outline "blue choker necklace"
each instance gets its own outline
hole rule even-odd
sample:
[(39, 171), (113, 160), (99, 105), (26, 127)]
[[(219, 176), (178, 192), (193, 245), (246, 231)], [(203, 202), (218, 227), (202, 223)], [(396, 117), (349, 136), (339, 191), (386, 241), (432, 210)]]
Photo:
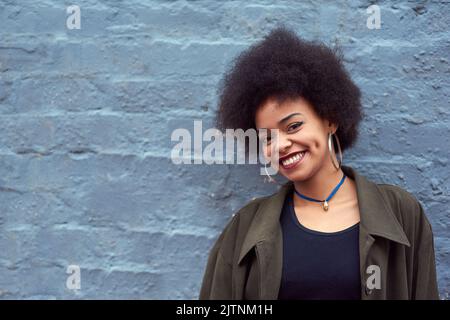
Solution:
[(345, 173), (338, 185), (334, 188), (330, 195), (324, 200), (319, 200), (308, 197), (301, 194), (294, 188), (295, 193), (300, 197), (307, 200), (317, 202), (323, 202), (323, 207), (324, 211), (328, 211), (329, 207), (328, 201), (332, 198), (341, 186), (343, 183), (346, 177)]

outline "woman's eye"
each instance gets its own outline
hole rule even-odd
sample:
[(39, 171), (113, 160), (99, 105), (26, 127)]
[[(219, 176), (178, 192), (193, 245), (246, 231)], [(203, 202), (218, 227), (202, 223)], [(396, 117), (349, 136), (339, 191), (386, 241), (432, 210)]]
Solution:
[(297, 129), (299, 127), (304, 123), (302, 122), (299, 122), (295, 123), (288, 127), (288, 131)]

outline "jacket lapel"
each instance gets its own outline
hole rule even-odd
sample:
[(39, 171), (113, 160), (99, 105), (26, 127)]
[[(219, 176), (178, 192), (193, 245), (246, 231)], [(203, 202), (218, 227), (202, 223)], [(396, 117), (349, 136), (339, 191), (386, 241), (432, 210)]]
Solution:
[(273, 300), (277, 299), (281, 280), (283, 256), (282, 237), (282, 230), (279, 220), (286, 195), (293, 185), (290, 181), (281, 187), (278, 192), (262, 200), (258, 208), (242, 246), (238, 261), (239, 265), (248, 252), (255, 248), (260, 272), (260, 284), (259, 284), (261, 299)]
[[(282, 231), (279, 219), (286, 195), (294, 188), (293, 181), (287, 181), (275, 194), (262, 199), (242, 245), (238, 260), (239, 265), (247, 253), (254, 249), (256, 253), (260, 271), (260, 289), (261, 299), (275, 300), (278, 296), (282, 273), (283, 254)], [(360, 218), (360, 237), (359, 241), (361, 281), (364, 285), (366, 274), (366, 263), (369, 251), (375, 240), (374, 236), (382, 237), (408, 246), (411, 246), (392, 209), (383, 197), (377, 185), (356, 172), (352, 167), (342, 165), (343, 172), (354, 180), (356, 185)]]
[[(371, 275), (367, 273), (367, 267), (374, 261), (381, 265), (387, 265), (388, 252), (380, 251), (376, 254), (371, 254), (371, 249), (376, 240), (377, 236), (409, 247), (410, 243), (394, 212), (395, 209), (385, 200), (377, 184), (368, 180), (367, 178), (359, 174), (353, 169), (347, 166), (342, 166), (342, 169), (346, 175), (353, 178), (356, 184), (358, 203), (360, 214), (359, 243), (360, 265), (361, 289), (361, 299), (384, 299), (386, 295), (385, 286), (382, 286), (380, 290), (373, 294), (371, 290), (367, 287), (367, 279)], [(386, 279), (386, 275), (383, 271), (380, 277)]]

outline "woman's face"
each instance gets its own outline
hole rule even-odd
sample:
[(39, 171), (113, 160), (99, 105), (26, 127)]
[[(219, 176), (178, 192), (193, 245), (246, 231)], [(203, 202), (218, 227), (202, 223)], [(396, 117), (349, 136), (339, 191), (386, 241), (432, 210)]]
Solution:
[[(295, 99), (290, 99), (280, 104), (273, 98), (267, 99), (261, 106), (256, 113), (255, 121), (257, 130), (264, 128), (271, 129), (278, 129), (278, 145), (271, 135), (270, 130), (266, 130), (267, 134), (263, 130), (258, 134), (263, 144), (263, 150), (264, 154), (267, 159), (276, 159), (273, 155), (272, 150), (279, 153), (279, 172), (288, 179), (292, 181), (301, 181), (313, 176), (317, 172), (325, 165), (331, 164), (328, 146), (328, 133), (334, 133), (337, 128), (328, 121), (319, 118), (310, 103), (302, 97)], [(300, 154), (301, 150), (306, 153)]]

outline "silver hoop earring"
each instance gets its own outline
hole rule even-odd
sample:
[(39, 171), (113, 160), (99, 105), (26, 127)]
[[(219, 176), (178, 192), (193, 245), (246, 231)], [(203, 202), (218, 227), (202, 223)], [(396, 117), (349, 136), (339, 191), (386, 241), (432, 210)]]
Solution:
[[(336, 134), (334, 134), (329, 133), (328, 140), (328, 144), (330, 156), (332, 162), (335, 168), (338, 170), (340, 169), (343, 161), (343, 158), (341, 149), (340, 145), (339, 140)], [(335, 164), (335, 161), (332, 155), (334, 149), (332, 145), (332, 137), (333, 135), (335, 136), (338, 148), (340, 160), (338, 163), (338, 165)]]

